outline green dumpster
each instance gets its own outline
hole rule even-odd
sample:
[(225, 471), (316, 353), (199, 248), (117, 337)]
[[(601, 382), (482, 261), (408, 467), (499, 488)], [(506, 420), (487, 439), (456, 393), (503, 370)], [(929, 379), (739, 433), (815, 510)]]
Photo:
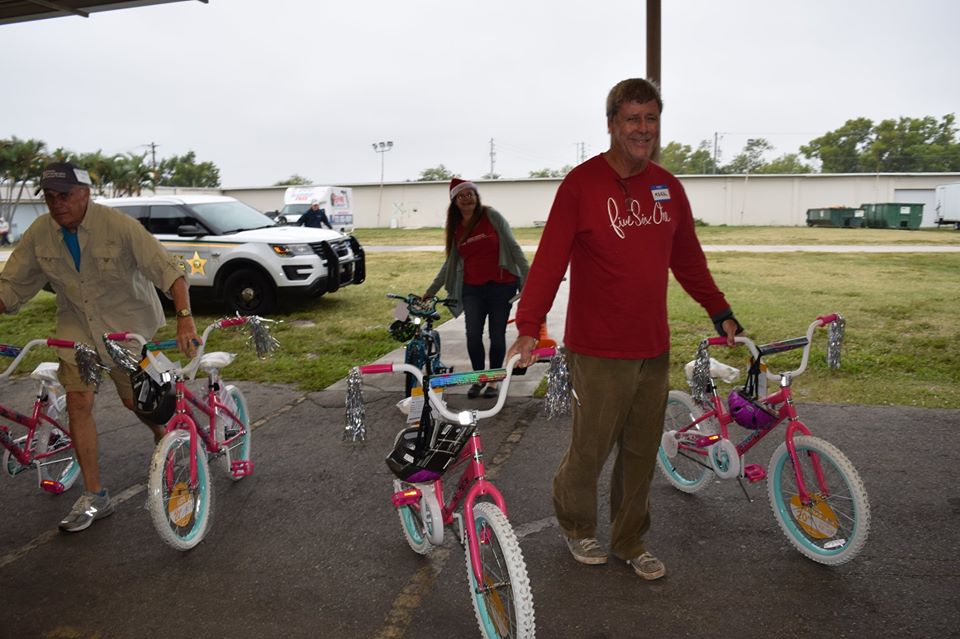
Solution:
[(865, 203), (860, 206), (864, 211), (865, 225), (869, 228), (883, 228), (917, 230), (922, 222), (923, 203)]
[(863, 226), (864, 211), (861, 209), (857, 209), (845, 207), (827, 207), (829, 208), (807, 209), (807, 226), (835, 227), (858, 228)]

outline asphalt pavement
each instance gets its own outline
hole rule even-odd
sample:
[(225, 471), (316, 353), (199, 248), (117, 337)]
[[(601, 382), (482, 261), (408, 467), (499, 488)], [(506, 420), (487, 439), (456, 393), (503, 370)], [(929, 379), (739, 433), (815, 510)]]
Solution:
[[(447, 638), (480, 636), (468, 594), (464, 552), (451, 534), (426, 558), (409, 550), (389, 500), (392, 476), (383, 461), (403, 420), (395, 405), (402, 397), (401, 375), (372, 378), (365, 385), (368, 441), (344, 442), (344, 382), (310, 394), (287, 385), (240, 382), (254, 419), (254, 474), (236, 483), (216, 472), (213, 523), (205, 540), (189, 553), (178, 552), (162, 544), (144, 507), (146, 477), (153, 441), (144, 427), (121, 406), (108, 382), (96, 404), (103, 479), (115, 498), (116, 512), (80, 534), (60, 534), (55, 526), (79, 494), (79, 485), (60, 497), (42, 493), (29, 473), (0, 479), (0, 637), (59, 639), (162, 638), (184, 636), (246, 638)], [(736, 482), (716, 482), (698, 496), (680, 494), (658, 475), (652, 490), (653, 524), (647, 544), (668, 566), (665, 579), (643, 582), (626, 565), (582, 566), (569, 556), (559, 534), (550, 499), (551, 478), (568, 442), (569, 417), (547, 421), (540, 400), (529, 397), (545, 367), (539, 366), (514, 387), (500, 416), (480, 423), (490, 475), (507, 499), (509, 518), (520, 540), (532, 585), (538, 637), (572, 639), (763, 636), (786, 637), (958, 637), (960, 626), (960, 492), (951, 477), (958, 457), (950, 443), (960, 428), (960, 410), (798, 403), (799, 411), (814, 433), (837, 445), (854, 463), (866, 485), (872, 510), (871, 535), (862, 553), (848, 565), (832, 568), (810, 562), (793, 550), (773, 519), (763, 483), (745, 487), (751, 502)], [(467, 370), (462, 319), (441, 326), (445, 361)], [(27, 379), (8, 383), (1, 401), (22, 411), (30, 405), (34, 389)], [(772, 436), (749, 453), (752, 462), (765, 463), (777, 443)], [(600, 541), (607, 540), (607, 476), (601, 484)], [(488, 406), (493, 400), (467, 400), (461, 388), (447, 396), (451, 406)], [(548, 322), (552, 335), (562, 338), (562, 301)], [(400, 360), (399, 350), (383, 359)]]

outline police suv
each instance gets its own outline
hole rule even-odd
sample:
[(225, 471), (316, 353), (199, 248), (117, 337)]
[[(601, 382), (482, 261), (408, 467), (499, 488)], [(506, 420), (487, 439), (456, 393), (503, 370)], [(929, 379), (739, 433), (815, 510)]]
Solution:
[(313, 297), (336, 291), (345, 286), (359, 284), (365, 280), (365, 258), (363, 249), (354, 237), (332, 230), (280, 225), (250, 206), (230, 197), (202, 195), (177, 195), (96, 200), (101, 204), (120, 210), (137, 219), (179, 260), (194, 298), (212, 295), (224, 301), (229, 313), (266, 315), (275, 312), (280, 294)]

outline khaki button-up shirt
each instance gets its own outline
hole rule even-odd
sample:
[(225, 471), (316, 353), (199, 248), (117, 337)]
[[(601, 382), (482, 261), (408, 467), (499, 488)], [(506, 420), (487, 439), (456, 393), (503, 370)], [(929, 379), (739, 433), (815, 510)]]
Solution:
[[(175, 280), (183, 275), (176, 261), (138, 221), (120, 211), (90, 201), (84, 218), (77, 230), (81, 258), (79, 271), (64, 241), (61, 227), (48, 215), (41, 216), (28, 228), (0, 274), (0, 298), (10, 313), (15, 312), (49, 282), (57, 296), (56, 337), (83, 343), (96, 348), (105, 362), (111, 363), (102, 340), (103, 333), (122, 331), (135, 332), (149, 339), (166, 322), (156, 290), (169, 291)], [(61, 358), (73, 361), (73, 353), (61, 348)]]

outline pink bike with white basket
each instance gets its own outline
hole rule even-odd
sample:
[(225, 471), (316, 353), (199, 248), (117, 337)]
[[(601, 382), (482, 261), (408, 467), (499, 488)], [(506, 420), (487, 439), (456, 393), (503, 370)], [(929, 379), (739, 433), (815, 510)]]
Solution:
[[(843, 336), (844, 319), (837, 313), (819, 317), (809, 325), (805, 336), (759, 345), (740, 335), (734, 341), (747, 347), (752, 357), (746, 385), (731, 391), (725, 404), (717, 389), (716, 378), (724, 376), (725, 370), (739, 373), (708, 357), (709, 346), (726, 346), (726, 337), (713, 337), (702, 341), (690, 377), (694, 396), (682, 391), (670, 390), (664, 420), (664, 430), (657, 460), (660, 471), (673, 486), (686, 493), (696, 493), (708, 486), (713, 478), (744, 480), (751, 483), (766, 480), (769, 500), (779, 526), (792, 545), (806, 557), (821, 564), (836, 565), (848, 562), (858, 554), (866, 542), (870, 526), (870, 508), (864, 484), (850, 460), (835, 446), (814, 435), (800, 418), (793, 400), (792, 381), (806, 370), (815, 329), (829, 325), (828, 362), (839, 367), (839, 349)], [(787, 422), (783, 443), (774, 450), (767, 467), (745, 463), (745, 456), (752, 447), (783, 422)], [(798, 369), (776, 373), (767, 370), (763, 357), (803, 348)], [(734, 443), (731, 423), (747, 430), (741, 441)], [(768, 395), (765, 386), (767, 380), (778, 382), (778, 388)]]
[[(529, 639), (535, 636), (534, 608), (527, 570), (516, 536), (509, 522), (504, 497), (487, 477), (478, 425), (479, 420), (495, 416), (503, 407), (519, 355), (514, 355), (505, 368), (428, 376), (411, 364), (375, 364), (357, 367), (351, 375), (348, 397), (348, 420), (352, 414), (362, 421), (362, 394), (359, 390), (360, 376), (390, 373), (405, 373), (415, 377), (425, 394), (415, 393), (409, 412), (408, 426), (399, 432), (386, 462), (395, 475), (392, 502), (398, 513), (404, 537), (413, 551), (424, 555), (443, 542), (445, 527), (450, 526), (464, 549), (471, 600), (483, 636), (488, 639), (511, 638)], [(455, 386), (502, 381), (495, 405), (489, 409), (456, 411), (450, 409), (442, 396), (442, 389)], [(444, 477), (457, 468), (461, 472), (452, 494), (444, 497)], [(535, 350), (541, 360), (554, 356), (555, 348)]]

